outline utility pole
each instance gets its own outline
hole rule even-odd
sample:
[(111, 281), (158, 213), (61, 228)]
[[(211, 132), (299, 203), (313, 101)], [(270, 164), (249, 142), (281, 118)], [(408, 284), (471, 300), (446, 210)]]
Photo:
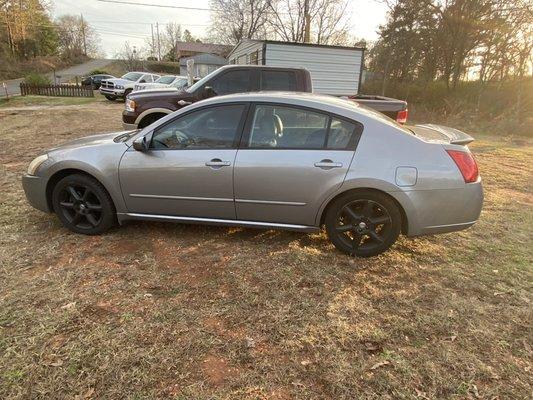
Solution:
[(81, 27), (83, 39), (84, 53), (85, 56), (87, 56), (87, 49), (86, 38), (85, 25), (84, 21), (83, 14), (79, 14), (81, 15)]
[(161, 53), (160, 42), (159, 25), (157, 21), (156, 24), (157, 39), (158, 57), (158, 61), (161, 61)]
[(154, 57), (155, 57), (155, 45), (154, 32), (153, 23), (151, 23), (151, 36), (152, 40), (151, 51), (151, 56)]
[(310, 27), (311, 19), (309, 13), (309, 0), (305, 0), (304, 5), (304, 16), (305, 20), (304, 35), (304, 42), (309, 44), (310, 40)]

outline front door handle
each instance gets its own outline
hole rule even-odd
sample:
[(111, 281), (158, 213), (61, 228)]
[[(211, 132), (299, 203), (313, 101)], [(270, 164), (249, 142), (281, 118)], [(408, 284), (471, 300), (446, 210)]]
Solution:
[(319, 168), (326, 169), (339, 168), (343, 166), (343, 164), (341, 163), (331, 161), (333, 160), (328, 159), (324, 159), (319, 162), (315, 162), (314, 166)]
[(205, 163), (206, 166), (211, 167), (217, 167), (230, 166), (232, 162), (228, 161), (222, 161), (221, 159), (215, 158)]

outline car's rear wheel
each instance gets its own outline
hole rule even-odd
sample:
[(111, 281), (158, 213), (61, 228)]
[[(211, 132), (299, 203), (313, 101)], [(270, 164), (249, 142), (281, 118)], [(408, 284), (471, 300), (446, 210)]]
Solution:
[(52, 194), (52, 202), (54, 210), (65, 227), (73, 231), (79, 233), (91, 235), (103, 233), (115, 225), (116, 219), (115, 207), (110, 196), (106, 190), (98, 181), (91, 177), (79, 174), (73, 174), (61, 179), (54, 188)]
[(116, 97), (114, 96), (109, 95), (105, 95), (105, 98), (108, 100), (112, 101), (116, 100)]
[(325, 220), (326, 231), (332, 243), (340, 250), (348, 254), (363, 257), (369, 257), (377, 255), (387, 250), (397, 239), (401, 230), (402, 217), (398, 206), (391, 198), (384, 194), (368, 190), (362, 190), (349, 193), (340, 197), (328, 208)]

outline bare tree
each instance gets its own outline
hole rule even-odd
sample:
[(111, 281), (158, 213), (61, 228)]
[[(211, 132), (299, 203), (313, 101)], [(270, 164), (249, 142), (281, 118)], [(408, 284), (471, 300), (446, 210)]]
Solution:
[[(346, 0), (307, 0), (311, 26), (311, 41), (315, 43), (326, 44), (346, 44), (350, 41), (349, 30), (349, 14), (347, 11), (349, 2)], [(269, 3), (269, 24), (277, 36), (284, 40), (294, 42), (303, 42), (305, 38), (305, 30), (306, 20), (305, 16), (306, 0), (271, 0)]]
[(170, 61), (176, 61), (177, 51), (177, 46), (180, 41), (182, 41), (182, 29), (180, 24), (174, 22), (172, 23), (168, 23), (166, 26), (162, 36), (162, 42), (165, 54), (164, 58)]
[(115, 58), (121, 61), (124, 67), (127, 71), (144, 70), (144, 66), (142, 60), (143, 55), (143, 51), (138, 49), (134, 46), (130, 46), (129, 42), (125, 41), (123, 48), (119, 52), (115, 54)]
[(85, 20), (82, 20), (80, 16), (68, 15), (63, 15), (55, 21), (59, 38), (59, 44), (62, 55), (66, 58), (72, 59), (84, 55), (93, 56), (98, 54), (99, 50), (99, 39), (98, 35), (89, 25)]
[(211, 26), (210, 33), (213, 38), (221, 43), (230, 44), (235, 44), (241, 40), (247, 38), (263, 38), (266, 36), (267, 12), (269, 10), (271, 1), (267, 0), (210, 0), (210, 7), (214, 10), (211, 15)]

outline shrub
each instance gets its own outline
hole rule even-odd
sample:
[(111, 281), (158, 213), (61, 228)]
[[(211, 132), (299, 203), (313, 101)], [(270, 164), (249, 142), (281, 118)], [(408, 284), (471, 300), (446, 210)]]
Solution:
[(165, 61), (157, 62), (153, 62), (151, 61), (146, 63), (146, 66), (150, 71), (158, 73), (174, 74), (179, 75), (180, 73), (180, 64), (177, 62), (163, 62)]
[(109, 75), (109, 73), (107, 71), (99, 69), (94, 69), (87, 74), (88, 76), (93, 75)]
[(51, 84), (51, 80), (48, 76), (36, 73), (31, 73), (27, 75), (26, 75), (24, 79), (24, 82), (28, 84), (35, 85), (47, 85)]

